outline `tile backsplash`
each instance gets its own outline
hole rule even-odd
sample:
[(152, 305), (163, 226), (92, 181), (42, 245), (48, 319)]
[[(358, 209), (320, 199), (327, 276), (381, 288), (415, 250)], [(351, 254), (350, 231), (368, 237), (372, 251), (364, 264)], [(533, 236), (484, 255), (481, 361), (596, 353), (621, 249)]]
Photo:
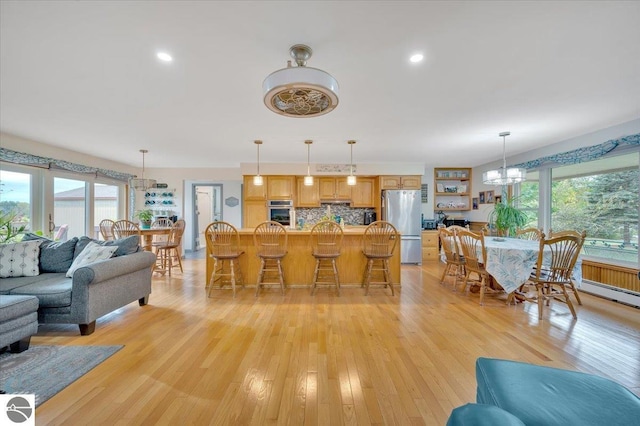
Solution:
[(344, 221), (345, 225), (360, 225), (364, 224), (364, 218), (365, 212), (372, 212), (376, 210), (372, 208), (352, 208), (345, 204), (323, 204), (318, 208), (296, 208), (296, 218), (303, 218), (306, 224), (314, 224), (320, 221), (327, 213), (327, 206), (330, 207), (332, 216), (339, 215)]

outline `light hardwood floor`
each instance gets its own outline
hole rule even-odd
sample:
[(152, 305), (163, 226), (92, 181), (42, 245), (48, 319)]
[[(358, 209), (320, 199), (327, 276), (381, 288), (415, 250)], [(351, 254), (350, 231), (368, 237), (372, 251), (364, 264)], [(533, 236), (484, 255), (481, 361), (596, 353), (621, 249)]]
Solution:
[(367, 298), (361, 288), (344, 288), (339, 298), (333, 290), (319, 289), (314, 297), (307, 289), (288, 289), (284, 297), (278, 289), (265, 290), (256, 298), (251, 288), (240, 290), (234, 300), (230, 290), (215, 290), (209, 299), (204, 288), (205, 260), (186, 260), (184, 273), (168, 277), (155, 276), (149, 306), (139, 307), (136, 302), (98, 320), (94, 335), (80, 337), (76, 326), (44, 325), (32, 340), (32, 345), (124, 345), (123, 349), (36, 409), (37, 424), (81, 425), (116, 424), (319, 424), (412, 424), (443, 425), (453, 408), (475, 400), (475, 359), (480, 356), (510, 359), (592, 373), (614, 379), (640, 395), (640, 310), (585, 295), (574, 322), (565, 304), (553, 304), (540, 322), (537, 318), (537, 307), (528, 303), (509, 306), (489, 295), (484, 306), (478, 306), (478, 294), (461, 294), (438, 282), (443, 267), (437, 263), (402, 267), (402, 287), (393, 298), (388, 290), (372, 288)]

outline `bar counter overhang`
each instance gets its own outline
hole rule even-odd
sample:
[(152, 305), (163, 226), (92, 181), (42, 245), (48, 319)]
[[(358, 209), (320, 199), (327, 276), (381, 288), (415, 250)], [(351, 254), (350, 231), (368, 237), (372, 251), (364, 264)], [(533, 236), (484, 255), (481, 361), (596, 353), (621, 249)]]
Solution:
[[(305, 287), (310, 288), (315, 266), (315, 259), (312, 255), (310, 243), (310, 230), (295, 230), (287, 229), (288, 236), (287, 253), (282, 262), (284, 277), (285, 287), (296, 288)], [(360, 287), (367, 262), (362, 250), (362, 239), (366, 226), (345, 226), (341, 254), (336, 261), (341, 287)], [(244, 228), (239, 230), (239, 248), (245, 252), (239, 259), (240, 266), (246, 286), (255, 288), (261, 260), (257, 257), (253, 237), (254, 228)], [(396, 287), (400, 286), (400, 271), (401, 267), (400, 244), (398, 243), (389, 264), (392, 282)], [(214, 262), (207, 251), (206, 270), (206, 284), (208, 285), (213, 269)], [(372, 289), (376, 288), (372, 285)]]

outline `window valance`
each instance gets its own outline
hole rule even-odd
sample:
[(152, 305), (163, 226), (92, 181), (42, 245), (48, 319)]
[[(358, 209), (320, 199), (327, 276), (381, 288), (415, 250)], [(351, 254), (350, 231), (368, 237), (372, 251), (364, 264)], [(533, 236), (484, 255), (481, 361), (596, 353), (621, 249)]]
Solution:
[(44, 157), (15, 151), (4, 148), (0, 148), (0, 161), (29, 166), (51, 169), (59, 169), (82, 174), (92, 174), (98, 177), (106, 177), (120, 181), (127, 182), (131, 178), (136, 177), (133, 175), (112, 170), (88, 166), (48, 157)]
[(575, 164), (587, 161), (591, 161), (602, 157), (615, 149), (625, 147), (635, 147), (640, 146), (640, 133), (627, 136), (617, 139), (613, 139), (597, 145), (581, 148), (566, 152), (543, 157), (535, 160), (513, 165), (512, 167), (517, 167), (524, 168), (528, 170), (537, 169), (544, 167), (550, 167), (554, 165), (566, 165)]

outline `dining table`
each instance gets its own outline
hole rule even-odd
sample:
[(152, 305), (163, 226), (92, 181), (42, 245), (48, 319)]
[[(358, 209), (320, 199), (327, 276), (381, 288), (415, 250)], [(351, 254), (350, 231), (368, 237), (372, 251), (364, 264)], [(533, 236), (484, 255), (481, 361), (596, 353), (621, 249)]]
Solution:
[[(485, 269), (502, 288), (508, 293), (513, 293), (523, 285), (530, 276), (537, 262), (540, 245), (540, 241), (503, 237), (485, 237), (486, 262)], [(574, 268), (572, 277), (578, 288), (582, 281), (582, 261), (579, 257)], [(543, 263), (550, 264), (551, 252), (544, 251)]]
[(168, 235), (171, 231), (172, 228), (168, 227), (161, 227), (163, 228), (157, 227), (159, 228), (152, 228), (140, 229), (141, 241), (142, 248), (146, 251), (152, 251), (152, 245), (154, 236)]

